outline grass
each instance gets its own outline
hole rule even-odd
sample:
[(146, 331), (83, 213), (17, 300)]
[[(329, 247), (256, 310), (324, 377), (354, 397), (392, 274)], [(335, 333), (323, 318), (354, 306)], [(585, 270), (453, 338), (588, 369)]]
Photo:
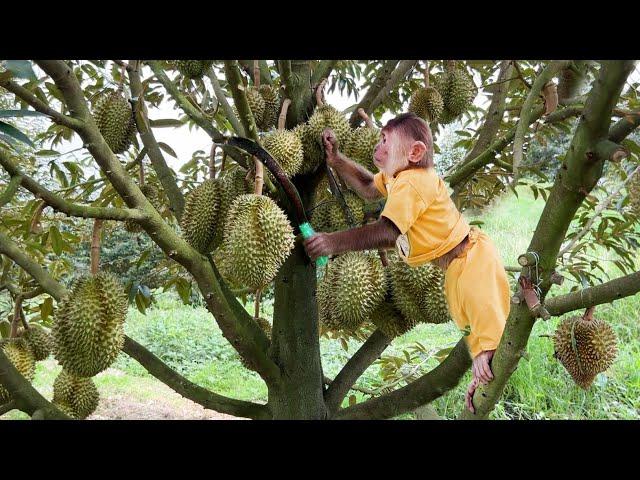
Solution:
[[(528, 359), (521, 360), (492, 416), (497, 419), (640, 419), (640, 318), (640, 296), (636, 295), (597, 308), (596, 316), (610, 322), (619, 338), (619, 353), (615, 363), (607, 372), (599, 375), (590, 390), (585, 391), (574, 385), (565, 369), (553, 357), (552, 339), (542, 335), (551, 335), (561, 318), (535, 322), (528, 346)], [(267, 400), (267, 389), (257, 374), (243, 367), (236, 352), (226, 340), (214, 320), (203, 307), (185, 306), (175, 295), (167, 293), (157, 297), (157, 304), (144, 315), (130, 308), (125, 330), (127, 334), (141, 343), (190, 380), (220, 394), (244, 400), (263, 402)], [(519, 199), (509, 195), (502, 198), (485, 214), (468, 218), (483, 221), (482, 229), (493, 239), (506, 265), (516, 265), (518, 255), (526, 250), (544, 205), (542, 199), (535, 200), (529, 191), (521, 189)], [(122, 354), (110, 369), (96, 377), (96, 383), (103, 397), (128, 392), (140, 399), (152, 399), (160, 395), (157, 388), (158, 382), (133, 360)], [(394, 341), (384, 354), (402, 355), (402, 351), (417, 341), (428, 349), (441, 348), (458, 340), (461, 335), (453, 323), (442, 325), (420, 325)], [(348, 341), (348, 352), (343, 349), (339, 341), (321, 338), (321, 349), (324, 374), (333, 378), (360, 345), (357, 341)], [(432, 403), (438, 414), (446, 418), (455, 418), (463, 405), (463, 396), (471, 375), (468, 371), (457, 388)], [(51, 398), (53, 381), (60, 368), (53, 359), (38, 364), (34, 386), (47, 398)], [(373, 364), (359, 380), (357, 384), (370, 388), (379, 377), (379, 365)], [(573, 283), (568, 278), (564, 285), (553, 289), (551, 296), (568, 292)], [(262, 315), (272, 317), (273, 303), (263, 302)], [(28, 418), (24, 413), (12, 411), (1, 418), (8, 419)], [(253, 314), (253, 305), (250, 300), (244, 307)], [(363, 393), (354, 392), (358, 402), (364, 399)], [(405, 414), (398, 419), (412, 419), (414, 414)], [(438, 363), (433, 359), (427, 365), (430, 369)], [(611, 270), (612, 277), (621, 275)]]

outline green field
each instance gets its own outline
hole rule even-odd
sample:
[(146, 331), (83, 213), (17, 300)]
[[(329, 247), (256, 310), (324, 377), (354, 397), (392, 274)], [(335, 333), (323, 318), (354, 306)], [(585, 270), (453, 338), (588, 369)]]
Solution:
[[(498, 419), (640, 419), (640, 295), (596, 308), (596, 316), (611, 323), (619, 338), (619, 353), (614, 365), (606, 372), (600, 375), (587, 392), (574, 385), (566, 371), (553, 357), (552, 340), (548, 337), (561, 319), (557, 318), (535, 324), (528, 347), (528, 359), (522, 359), (492, 417)], [(236, 398), (261, 402), (266, 401), (267, 390), (258, 375), (242, 367), (238, 355), (225, 340), (215, 322), (204, 308), (185, 306), (172, 294), (157, 296), (158, 304), (144, 315), (130, 308), (125, 331), (191, 380), (218, 393)], [(100, 374), (96, 380), (102, 399), (97, 418), (209, 418), (200, 411), (190, 414), (192, 407), (153, 378), (136, 362), (122, 354), (112, 368)], [(495, 241), (506, 265), (516, 265), (517, 256), (526, 249), (544, 204), (541, 200), (535, 201), (528, 191), (521, 190), (520, 198), (507, 195), (482, 216), (469, 218), (484, 221), (482, 227)], [(444, 347), (460, 339), (460, 334), (454, 325), (422, 325), (393, 341), (385, 353), (401, 355), (403, 350), (417, 340), (428, 349)], [(347, 353), (338, 341), (322, 338), (321, 345), (325, 375), (333, 378), (358, 346), (358, 342), (351, 341)], [(433, 403), (437, 413), (444, 418), (454, 418), (463, 406), (463, 395), (471, 376), (468, 372), (458, 387)], [(59, 369), (54, 360), (39, 363), (34, 386), (48, 398), (52, 398), (51, 385)], [(378, 366), (374, 363), (357, 383), (363, 387), (370, 387), (378, 377)], [(568, 278), (563, 286), (554, 288), (550, 296), (567, 292), (575, 284)], [(28, 418), (24, 414), (14, 411), (1, 417), (7, 419)], [(262, 315), (271, 316), (272, 303), (264, 302)], [(135, 417), (129, 412), (142, 410), (146, 414)], [(434, 358), (427, 364), (430, 368), (438, 363)], [(249, 313), (254, 311), (250, 301), (246, 306)], [(365, 396), (357, 391), (356, 398), (361, 399)], [(400, 418), (415, 418), (412, 413)], [(612, 277), (621, 275), (611, 269)]]

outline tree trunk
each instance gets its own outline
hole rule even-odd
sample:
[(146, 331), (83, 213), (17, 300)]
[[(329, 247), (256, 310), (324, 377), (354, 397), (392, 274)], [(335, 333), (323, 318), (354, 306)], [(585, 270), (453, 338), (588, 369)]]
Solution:
[(269, 404), (272, 410), (274, 419), (326, 419), (327, 411), (323, 396), (323, 376), (321, 364), (317, 308), (315, 295), (316, 287), (316, 278), (315, 269), (305, 252), (302, 244), (298, 243), (280, 270), (275, 280), (274, 320), (272, 334), (271, 357), (281, 370), (281, 379), (276, 385), (269, 385)]

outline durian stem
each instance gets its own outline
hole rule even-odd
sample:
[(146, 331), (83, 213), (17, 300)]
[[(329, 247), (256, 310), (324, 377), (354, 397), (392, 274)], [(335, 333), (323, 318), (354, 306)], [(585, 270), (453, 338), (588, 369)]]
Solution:
[(424, 72), (425, 88), (427, 88), (430, 86), (429, 79), (429, 74), (430, 68), (428, 59), (424, 61), (425, 65)]
[(584, 315), (583, 314), (583, 319), (589, 321), (593, 321), (593, 314), (595, 310), (596, 307), (595, 306), (591, 306), (586, 309)]
[(286, 121), (287, 114), (290, 103), (291, 105), (291, 100), (287, 98), (283, 101), (283, 102), (280, 114), (278, 120), (278, 130), (283, 130), (285, 129)]
[(260, 70), (259, 61), (254, 59), (253, 64), (253, 68), (254, 86), (257, 88), (261, 87), (260, 86)]
[(260, 315), (260, 303), (262, 291), (262, 289), (257, 289), (255, 293), (254, 317), (254, 319), (258, 319)]
[(100, 235), (102, 227), (103, 221), (102, 219), (95, 219), (93, 228), (91, 246), (91, 275), (97, 275), (99, 268), (100, 246)]
[(37, 227), (40, 223), (41, 216), (44, 209), (47, 205), (45, 201), (41, 200), (38, 205), (34, 213), (29, 229), (30, 233), (37, 233)]
[(11, 327), (10, 338), (16, 338), (19, 324), (20, 324), (22, 307), (23, 297), (20, 293), (15, 297), (14, 312)]
[(226, 163), (227, 154), (226, 150), (223, 150), (222, 152), (221, 167), (220, 171), (223, 172), (224, 172), (225, 167)]
[(264, 182), (264, 167), (262, 163), (256, 158), (258, 157), (254, 157), (255, 173), (255, 195), (262, 195), (263, 186)]
[(327, 82), (327, 80), (325, 77), (320, 83), (316, 89), (315, 93), (317, 106), (320, 107), (324, 106), (323, 95), (324, 95), (323, 91), (325, 86)]
[(215, 155), (217, 148), (217, 144), (213, 143), (210, 151), (209, 166), (209, 175), (210, 179), (215, 179), (216, 174), (215, 163)]
[(387, 254), (386, 250), (382, 249), (379, 249), (378, 252), (380, 258), (383, 266), (386, 267), (388, 267), (389, 263)]
[(367, 127), (367, 128), (374, 129), (375, 127), (371, 119), (364, 109), (361, 107), (356, 110), (365, 123)]

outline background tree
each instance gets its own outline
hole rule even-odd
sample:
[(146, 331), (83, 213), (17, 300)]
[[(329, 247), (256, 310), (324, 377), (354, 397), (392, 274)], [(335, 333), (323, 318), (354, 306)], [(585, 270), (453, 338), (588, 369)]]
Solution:
[[(215, 61), (40, 61), (28, 62), (6, 61), (0, 75), (0, 86), (13, 103), (1, 112), (0, 164), (4, 168), (0, 236), (2, 271), (0, 286), (9, 293), (13, 327), (17, 322), (51, 324), (71, 286), (71, 279), (88, 269), (89, 245), (102, 244), (104, 270), (120, 271), (112, 263), (139, 250), (109, 253), (109, 243), (125, 235), (122, 225), (138, 225), (141, 253), (135, 262), (138, 268), (154, 263), (155, 279), (143, 279), (147, 271), (134, 271), (132, 278), (124, 278), (128, 299), (144, 311), (151, 299), (149, 287), (176, 288), (185, 303), (193, 300), (194, 286), (230, 344), (238, 351), (244, 364), (256, 371), (268, 386), (269, 402), (265, 405), (224, 397), (191, 383), (134, 340), (125, 337), (123, 350), (176, 392), (210, 409), (248, 418), (363, 419), (390, 418), (431, 402), (456, 385), (471, 363), (464, 341), (438, 354), (443, 361), (430, 372), (391, 383), (365, 401), (342, 407), (343, 401), (362, 373), (382, 354), (394, 335), (368, 321), (349, 331), (318, 325), (317, 270), (305, 254), (296, 228), (296, 242), (271, 282), (255, 291), (225, 280), (222, 249), (197, 249), (188, 236), (189, 195), (208, 180), (239, 178), (240, 192), (265, 193), (295, 224), (295, 211), (275, 179), (258, 160), (223, 142), (228, 135), (240, 135), (265, 143), (278, 115), (264, 116), (269, 100), (281, 116), (280, 130), (296, 131), (305, 151), (301, 162), (289, 173), (309, 216), (324, 202), (337, 205), (345, 228), (375, 216), (382, 204), (363, 205), (361, 217), (340, 181), (327, 176), (320, 145), (305, 135), (303, 126), (324, 103), (323, 88), (355, 95), (357, 103), (330, 121), (350, 123), (343, 143), (348, 144), (356, 126), (363, 136), (380, 127), (383, 116), (404, 111), (414, 91), (434, 88), (443, 94), (444, 112), (431, 122), (437, 144), (445, 125), (454, 123), (459, 140), (451, 147), (465, 152), (451, 157), (444, 176), (460, 209), (482, 209), (504, 192), (525, 185), (547, 202), (529, 246), (513, 272), (514, 299), (504, 335), (493, 361), (495, 380), (475, 393), (476, 415), (461, 409), (460, 418), (487, 418), (523, 354), (535, 320), (590, 307), (637, 293), (640, 283), (635, 260), (637, 245), (637, 212), (629, 195), (640, 149), (632, 134), (640, 122), (638, 83), (628, 83), (635, 62), (531, 61), (347, 61), (343, 60)], [(18, 407), (36, 418), (63, 418), (66, 414), (41, 396), (0, 349), (0, 381), (11, 397), (0, 411)], [(171, 146), (156, 140), (155, 129), (186, 124), (207, 133), (213, 142), (211, 152), (199, 151), (176, 172), (168, 166), (167, 156), (176, 156)], [(134, 109), (129, 148), (112, 145), (96, 114), (106, 90), (120, 92)], [(323, 375), (318, 334), (367, 339), (333, 380)], [(462, 113), (452, 112), (443, 78), (463, 72), (474, 77), (473, 96), (482, 95)], [(264, 325), (258, 308), (252, 317), (237, 300), (240, 295), (269, 290), (275, 295), (273, 325)], [(587, 252), (595, 242), (615, 254), (620, 278), (603, 279)], [(38, 115), (52, 122), (32, 138), (21, 131), (15, 118)], [(564, 274), (581, 281), (570, 294), (552, 297), (547, 295)], [(178, 118), (152, 119), (147, 112), (169, 98), (175, 105)], [(79, 160), (69, 162), (54, 148), (81, 140)], [(554, 155), (540, 155), (540, 145), (554, 145)], [(153, 185), (160, 196), (150, 195), (143, 185)], [(101, 229), (94, 230), (93, 218), (105, 221)], [(380, 263), (394, 263), (381, 252)]]

